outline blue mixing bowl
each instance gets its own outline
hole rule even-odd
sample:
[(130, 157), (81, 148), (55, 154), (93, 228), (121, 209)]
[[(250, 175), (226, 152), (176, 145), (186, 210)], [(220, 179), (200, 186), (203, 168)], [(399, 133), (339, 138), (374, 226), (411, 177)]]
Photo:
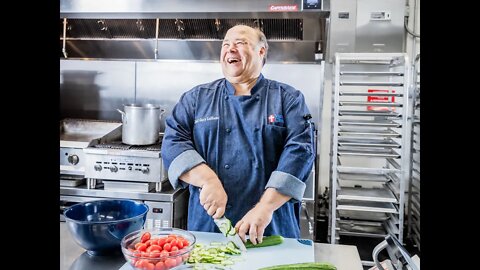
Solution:
[(129, 233), (143, 228), (148, 210), (148, 206), (143, 203), (130, 200), (100, 200), (92, 201), (76, 204), (64, 210), (64, 215), (67, 226), (75, 241), (91, 255), (107, 255), (116, 252), (121, 252), (120, 244), (123, 237)]

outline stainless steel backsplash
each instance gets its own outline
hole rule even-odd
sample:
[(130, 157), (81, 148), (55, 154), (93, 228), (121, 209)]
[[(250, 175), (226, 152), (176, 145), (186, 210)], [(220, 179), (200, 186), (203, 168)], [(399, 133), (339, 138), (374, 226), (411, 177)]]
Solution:
[[(165, 116), (168, 116), (176, 103), (184, 92), (199, 84), (209, 82), (222, 77), (221, 67), (218, 62), (184, 61), (139, 61), (101, 60), (90, 61), (80, 60), (60, 60), (60, 113), (62, 118), (79, 118), (121, 121), (121, 115), (116, 109), (122, 109), (124, 104), (137, 102), (142, 103), (154, 103), (163, 106), (167, 111)], [(317, 128), (321, 127), (319, 122), (323, 101), (323, 75), (324, 66), (323, 62), (312, 64), (284, 64), (267, 62), (262, 73), (268, 78), (276, 80), (289, 84), (303, 92)], [(164, 131), (164, 124), (162, 120), (161, 130)]]

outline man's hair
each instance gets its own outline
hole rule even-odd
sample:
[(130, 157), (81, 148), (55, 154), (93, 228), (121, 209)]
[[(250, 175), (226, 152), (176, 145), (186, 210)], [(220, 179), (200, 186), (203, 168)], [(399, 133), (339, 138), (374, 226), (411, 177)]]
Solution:
[(257, 44), (263, 44), (263, 46), (265, 49), (265, 54), (263, 60), (262, 65), (265, 65), (267, 59), (268, 51), (268, 44), (267, 39), (264, 33), (258, 28), (253, 28), (256, 30), (258, 37), (259, 43)]

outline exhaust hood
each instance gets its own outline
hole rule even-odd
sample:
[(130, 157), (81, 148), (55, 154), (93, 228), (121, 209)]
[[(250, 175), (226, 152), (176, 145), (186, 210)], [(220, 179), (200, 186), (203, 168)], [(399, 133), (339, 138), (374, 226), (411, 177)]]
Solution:
[(211, 0), (207, 1), (191, 0), (176, 1), (172, 0), (153, 1), (143, 0), (61, 0), (59, 25), (60, 43), (60, 58), (79, 59), (164, 59), (187, 60), (218, 60), (222, 40), (227, 30), (234, 25), (243, 24), (260, 28), (265, 34), (270, 45), (268, 62), (313, 62), (323, 58), (326, 44), (326, 25), (329, 14), (328, 8), (329, 2), (320, 0), (271, 0), (267, 1), (249, 0)]

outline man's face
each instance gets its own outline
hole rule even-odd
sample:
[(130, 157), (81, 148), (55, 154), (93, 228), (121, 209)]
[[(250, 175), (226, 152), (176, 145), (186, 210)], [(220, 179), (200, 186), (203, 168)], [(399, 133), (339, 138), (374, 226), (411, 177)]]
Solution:
[(228, 30), (223, 41), (220, 58), (223, 73), (226, 79), (232, 83), (240, 83), (248, 81), (259, 76), (262, 68), (262, 63), (265, 52), (265, 48), (262, 46), (257, 46), (259, 41), (257, 34), (253, 28), (246, 26), (236, 26)]

